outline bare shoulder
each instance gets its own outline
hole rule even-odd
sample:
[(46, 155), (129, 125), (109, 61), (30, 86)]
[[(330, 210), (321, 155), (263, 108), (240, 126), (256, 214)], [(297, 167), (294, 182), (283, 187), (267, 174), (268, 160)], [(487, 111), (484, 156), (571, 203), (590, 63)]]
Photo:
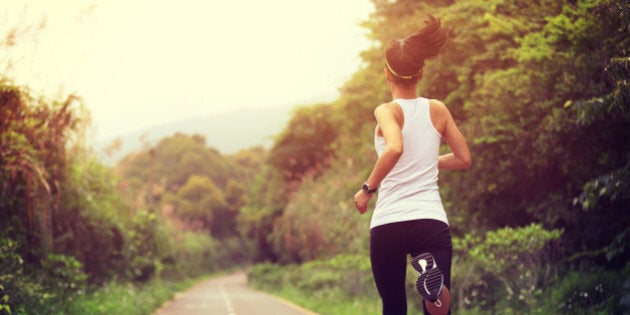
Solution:
[(374, 111), (375, 116), (381, 114), (392, 113), (397, 109), (398, 105), (397, 103), (392, 101), (393, 102), (384, 103), (376, 107)]
[(430, 99), (429, 102), (431, 120), (433, 124), (436, 129), (440, 134), (444, 134), (445, 129), (450, 117), (450, 113), (448, 109), (444, 103), (439, 100), (434, 99)]
[(448, 112), (448, 108), (446, 106), (442, 101), (435, 99), (429, 99), (429, 101), (430, 107), (432, 111), (441, 112)]
[(374, 114), (375, 117), (379, 123), (395, 122), (401, 129), (404, 123), (404, 119), (402, 111), (398, 103), (392, 101), (392, 102), (385, 103), (380, 105), (375, 109)]
[(447, 119), (450, 115), (450, 111), (447, 107), (442, 101), (434, 99), (429, 100), (431, 116), (436, 118), (439, 120), (443, 119)]

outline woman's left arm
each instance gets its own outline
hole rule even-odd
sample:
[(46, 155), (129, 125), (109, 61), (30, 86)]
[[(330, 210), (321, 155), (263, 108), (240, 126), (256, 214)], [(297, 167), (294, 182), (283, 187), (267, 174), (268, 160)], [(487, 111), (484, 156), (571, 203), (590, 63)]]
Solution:
[[(378, 187), (383, 179), (393, 168), (403, 152), (403, 147), (401, 126), (396, 119), (394, 112), (396, 104), (394, 103), (379, 105), (374, 112), (375, 117), (386, 143), (386, 147), (379, 157), (371, 173), (366, 182), (372, 188)], [(363, 190), (359, 190), (355, 195), (355, 206), (361, 214), (365, 213), (369, 202), (373, 194), (364, 192)]]

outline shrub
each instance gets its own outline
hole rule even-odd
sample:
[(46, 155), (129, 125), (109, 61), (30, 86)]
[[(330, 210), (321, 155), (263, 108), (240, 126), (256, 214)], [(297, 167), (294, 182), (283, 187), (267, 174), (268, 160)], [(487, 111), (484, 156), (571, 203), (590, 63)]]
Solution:
[(176, 254), (175, 268), (180, 276), (189, 277), (195, 277), (215, 269), (216, 260), (215, 249), (215, 242), (210, 235), (189, 231), (183, 231), (174, 236), (179, 245)]
[(110, 282), (104, 286), (100, 287), (93, 291), (80, 296), (66, 308), (68, 309), (62, 314), (72, 315), (91, 314), (89, 315), (112, 314), (141, 315), (147, 315), (151, 314), (166, 301), (172, 298), (176, 291), (182, 290), (191, 286), (194, 281), (190, 280), (179, 282), (167, 282), (156, 280), (152, 280), (148, 282), (140, 284)]
[(517, 309), (525, 307), (527, 312), (532, 312), (536, 304), (536, 299), (541, 295), (541, 290), (549, 285), (555, 274), (553, 258), (555, 252), (553, 241), (559, 240), (562, 230), (544, 230), (540, 224), (532, 224), (528, 226), (514, 229), (509, 227), (487, 233), (483, 241), (470, 249), (469, 255), (481, 268), (501, 281), (507, 292), (507, 299)]
[(626, 314), (630, 309), (630, 305), (624, 304), (623, 299), (625, 295), (627, 299), (630, 287), (628, 279), (630, 274), (627, 267), (623, 273), (600, 270), (590, 270), (586, 269), (577, 271), (570, 272), (558, 280), (557, 284), (551, 287), (545, 292), (547, 296), (544, 313), (567, 314)]
[(0, 237), (0, 314), (11, 314), (12, 306), (15, 305), (15, 300), (16, 292), (19, 288), (18, 281), (19, 283), (22, 267), (22, 259), (17, 252), (17, 243), (13, 240), (4, 237)]
[(286, 276), (294, 271), (296, 267), (291, 265), (287, 266), (282, 266), (269, 263), (263, 263), (253, 266), (252, 269), (247, 273), (248, 282), (255, 287), (265, 290), (273, 291), (282, 289), (287, 283)]
[(48, 291), (55, 295), (55, 300), (60, 303), (65, 304), (72, 302), (76, 296), (85, 290), (86, 286), (87, 275), (83, 272), (81, 263), (75, 258), (71, 256), (50, 254), (46, 259), (41, 262), (42, 266), (41, 282)]

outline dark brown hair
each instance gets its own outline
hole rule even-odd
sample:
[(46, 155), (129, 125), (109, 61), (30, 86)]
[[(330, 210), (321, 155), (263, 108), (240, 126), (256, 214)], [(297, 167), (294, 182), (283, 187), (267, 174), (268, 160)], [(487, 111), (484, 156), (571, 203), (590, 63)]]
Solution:
[(446, 34), (444, 30), (441, 26), (441, 21), (430, 14), (423, 27), (414, 33), (402, 39), (394, 40), (387, 46), (385, 55), (386, 59), (386, 65), (396, 81), (400, 83), (414, 83), (418, 79), (426, 59), (433, 57), (437, 54), (444, 43)]

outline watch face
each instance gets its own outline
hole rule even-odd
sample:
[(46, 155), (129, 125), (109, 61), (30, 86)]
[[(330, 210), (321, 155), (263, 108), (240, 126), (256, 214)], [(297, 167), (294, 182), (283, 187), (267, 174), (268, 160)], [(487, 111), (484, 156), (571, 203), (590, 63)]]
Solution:
[(375, 192), (376, 190), (377, 189), (372, 189), (372, 191), (367, 183), (364, 183), (362, 187), (362, 190), (366, 193), (370, 194)]

